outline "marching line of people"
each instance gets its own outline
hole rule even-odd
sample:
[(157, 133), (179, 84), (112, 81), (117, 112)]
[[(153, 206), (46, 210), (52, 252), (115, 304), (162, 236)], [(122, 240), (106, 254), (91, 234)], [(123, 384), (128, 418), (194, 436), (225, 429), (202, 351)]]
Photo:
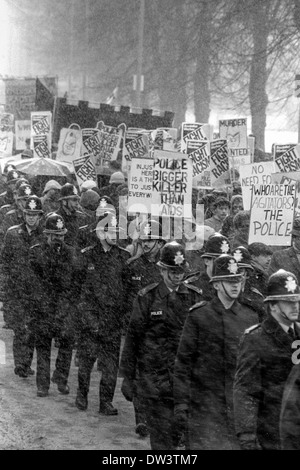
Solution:
[[(111, 185), (101, 189), (89, 181), (79, 191), (73, 183), (60, 184), (54, 180), (47, 182), (41, 196), (34, 194), (29, 182), (14, 168), (6, 168), (7, 191), (1, 195), (0, 220), (1, 272), (4, 326), (13, 330), (14, 372), (21, 379), (36, 374), (37, 396), (47, 398), (52, 381), (63, 396), (70, 393), (68, 381), (74, 351), (78, 370), (78, 385), (75, 404), (79, 411), (87, 410), (91, 376), (95, 363), (101, 374), (99, 385), (99, 413), (115, 417), (119, 411), (113, 404), (118, 375), (122, 378), (121, 393), (133, 404), (136, 433), (143, 437), (149, 435), (151, 450), (189, 449), (193, 450), (276, 449), (299, 447), (299, 367), (293, 364), (294, 343), (300, 336), (299, 309), (300, 294), (298, 272), (299, 219), (294, 220), (291, 248), (273, 253), (269, 247), (259, 242), (248, 245), (249, 214), (243, 211), (241, 198), (236, 195), (230, 200), (220, 192), (206, 208), (206, 225), (212, 228), (202, 248), (188, 251), (185, 241), (163, 236), (161, 220), (127, 216), (122, 209), (128, 193), (121, 171), (111, 176)], [(54, 340), (57, 351), (54, 369), (51, 375), (51, 348)], [(34, 349), (37, 357), (36, 371), (33, 366)], [(121, 350), (122, 335), (125, 344)]]

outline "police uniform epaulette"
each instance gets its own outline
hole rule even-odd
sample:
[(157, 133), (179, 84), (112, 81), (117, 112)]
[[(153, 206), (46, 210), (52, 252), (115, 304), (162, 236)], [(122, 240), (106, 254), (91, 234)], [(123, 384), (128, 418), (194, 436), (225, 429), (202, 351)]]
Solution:
[(188, 283), (185, 284), (187, 288), (192, 290), (196, 292), (201, 295), (203, 294), (203, 293), (202, 289), (198, 288), (198, 287)]
[(96, 245), (92, 245), (87, 247), (86, 247), (82, 249), (81, 248), (81, 252), (82, 254), (87, 252), (93, 249), (93, 247), (94, 249)]
[(197, 308), (203, 307), (203, 306), (207, 304), (207, 302), (205, 301), (201, 301), (195, 304), (191, 307), (190, 307), (189, 311), (191, 311)]
[(155, 283), (153, 283), (145, 287), (138, 292), (139, 297), (140, 296), (143, 296), (149, 292), (150, 291), (157, 287), (159, 284), (159, 282)]
[(41, 245), (41, 243), (37, 243), (39, 244), (36, 244), (30, 247), (30, 249), (37, 248), (35, 247), (40, 247)]
[(259, 324), (256, 324), (252, 326), (247, 329), (246, 329), (244, 333), (247, 334), (248, 334), (254, 331), (260, 327), (261, 326), (260, 322)]
[(16, 211), (16, 209), (13, 209), (9, 211), (5, 214), (7, 215), (11, 215), (15, 213)]

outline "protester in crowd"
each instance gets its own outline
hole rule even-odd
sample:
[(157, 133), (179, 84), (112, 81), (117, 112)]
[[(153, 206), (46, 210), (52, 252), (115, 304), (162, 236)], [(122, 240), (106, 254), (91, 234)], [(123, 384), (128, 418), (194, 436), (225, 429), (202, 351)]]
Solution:
[(292, 272), (297, 278), (299, 284), (300, 280), (300, 218), (295, 218), (293, 223), (293, 227), (291, 231), (292, 239), (292, 246), (278, 251), (274, 251), (272, 255), (268, 271), (269, 276), (281, 268)]
[(89, 179), (85, 181), (80, 185), (80, 190), (81, 194), (88, 190), (93, 190), (99, 194), (100, 194), (99, 187), (98, 189), (97, 182), (91, 179)]
[(110, 197), (112, 200), (114, 206), (117, 207), (119, 202), (118, 199), (118, 194), (117, 192), (118, 186), (125, 183), (125, 178), (124, 174), (120, 171), (118, 171), (113, 173), (110, 177), (108, 185), (101, 188), (100, 189), (100, 196), (106, 195)]
[(67, 232), (63, 218), (55, 213), (49, 213), (46, 219), (44, 232), (45, 240), (31, 247), (29, 261), (33, 274), (31, 281), (35, 291), (31, 299), (30, 309), (32, 317), (30, 324), (30, 329), (34, 335), (37, 355), (37, 371), (36, 380), (38, 397), (46, 397), (49, 391), (50, 383), (50, 370), (51, 348), (52, 339), (57, 338), (59, 342), (59, 347), (55, 365), (55, 370), (52, 377), (52, 381), (57, 384), (58, 391), (65, 395), (69, 393), (68, 378), (71, 364), (74, 336), (73, 326), (75, 321), (76, 304), (80, 290), (76, 281), (77, 277), (77, 266), (74, 248), (64, 243), (64, 238)]
[(242, 283), (242, 276), (234, 258), (226, 253), (216, 258), (213, 265), (213, 274), (210, 281), (214, 287), (216, 295), (210, 302), (203, 301), (191, 308), (184, 325), (177, 353), (174, 372), (174, 381), (175, 421), (179, 430), (188, 427), (188, 434), (189, 450), (231, 450), (239, 448), (234, 429), (232, 392), (238, 346), (240, 337), (245, 329), (257, 321), (257, 315), (253, 310), (238, 302)]
[(4, 166), (3, 170), (0, 173), (0, 198), (6, 190), (7, 186), (7, 173), (12, 170), (16, 170), (16, 166), (12, 163), (11, 162), (7, 162)]
[(83, 266), (81, 299), (79, 306), (79, 329), (80, 333), (77, 353), (79, 362), (78, 375), (78, 389), (75, 403), (78, 409), (86, 410), (88, 406), (88, 397), (91, 373), (95, 362), (98, 357), (98, 366), (102, 372), (99, 388), (99, 397), (100, 401), (99, 412), (106, 415), (116, 415), (119, 411), (112, 405), (117, 379), (123, 319), (126, 312), (125, 308), (128, 291), (129, 274), (126, 262), (131, 255), (117, 244), (117, 222), (115, 213), (106, 211), (99, 217), (94, 236), (93, 242), (82, 250), (82, 262)]
[(6, 191), (5, 191), (1, 194), (0, 195), (0, 207), (1, 207), (8, 204), (13, 204), (14, 200), (13, 193), (17, 180), (22, 176), (21, 173), (14, 169), (7, 172), (6, 181)]
[(233, 224), (233, 220), (236, 214), (244, 209), (243, 206), (243, 199), (241, 195), (233, 195), (231, 199), (231, 205), (230, 214), (225, 218), (221, 231), (222, 234), (228, 238), (232, 239), (233, 237), (234, 229)]
[(201, 299), (199, 291), (195, 286), (183, 284), (185, 272), (187, 266), (184, 248), (175, 241), (166, 244), (161, 251), (159, 264), (162, 280), (158, 283), (151, 284), (140, 291), (134, 302), (133, 311), (125, 338), (125, 342), (121, 357), (120, 370), (123, 377), (122, 390), (124, 395), (128, 400), (132, 400), (134, 387), (136, 384), (138, 395), (143, 397), (147, 418), (147, 424), (150, 434), (150, 444), (152, 450), (174, 450), (178, 444), (178, 436), (174, 434), (172, 383), (174, 361), (179, 340), (183, 325), (189, 309), (193, 304)]
[(216, 197), (215, 194), (209, 193), (207, 194), (206, 194), (200, 199), (198, 199), (198, 203), (204, 205), (204, 219), (208, 219), (212, 217), (214, 213), (214, 205)]
[(296, 276), (292, 273), (281, 269), (269, 277), (267, 288), (266, 300), (268, 312), (266, 319), (260, 324), (255, 325), (245, 331), (240, 347), (234, 384), (234, 411), (236, 432), (243, 450), (280, 450), (279, 420), (284, 387), (290, 371), (293, 365), (292, 360), (292, 344), (297, 334), (300, 334), (300, 324), (298, 323), (300, 292)]
[(49, 180), (45, 185), (41, 199), (45, 215), (46, 215), (51, 212), (55, 212), (59, 209), (60, 205), (59, 201), (60, 193), (62, 186), (55, 180)]
[(230, 201), (226, 198), (220, 197), (220, 198), (215, 199), (213, 216), (210, 218), (204, 220), (204, 224), (213, 228), (216, 232), (220, 232), (222, 228), (224, 221), (228, 214), (230, 209)]
[(96, 211), (99, 204), (100, 197), (99, 194), (92, 189), (88, 189), (84, 191), (83, 191), (80, 198), (80, 204), (81, 206), (85, 211), (88, 215), (93, 224), (94, 221), (95, 223), (96, 217)]
[(31, 276), (29, 264), (29, 251), (31, 246), (41, 241), (43, 235), (40, 223), (43, 212), (41, 202), (37, 196), (34, 195), (27, 198), (23, 212), (24, 216), (23, 222), (19, 225), (13, 226), (8, 229), (4, 240), (4, 244), (1, 255), (4, 277), (4, 294), (3, 305), (5, 314), (4, 319), (8, 326), (12, 327), (14, 332), (13, 347), (13, 352), (15, 368), (15, 374), (21, 377), (27, 377), (34, 373), (31, 366), (34, 348), (34, 337), (29, 328), (30, 314), (30, 297), (35, 295), (34, 288), (30, 282)]
[(250, 223), (250, 211), (240, 211), (234, 216), (233, 223), (233, 230), (232, 234), (229, 238), (231, 249), (234, 249), (239, 246), (244, 246), (246, 249), (248, 246), (249, 231)]

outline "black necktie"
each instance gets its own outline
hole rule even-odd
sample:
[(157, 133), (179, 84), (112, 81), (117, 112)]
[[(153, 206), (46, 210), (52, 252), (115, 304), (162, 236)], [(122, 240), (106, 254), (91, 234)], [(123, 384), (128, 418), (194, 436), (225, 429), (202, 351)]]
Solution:
[(294, 329), (291, 327), (289, 327), (288, 332), (289, 336), (293, 339), (296, 339), (296, 337)]

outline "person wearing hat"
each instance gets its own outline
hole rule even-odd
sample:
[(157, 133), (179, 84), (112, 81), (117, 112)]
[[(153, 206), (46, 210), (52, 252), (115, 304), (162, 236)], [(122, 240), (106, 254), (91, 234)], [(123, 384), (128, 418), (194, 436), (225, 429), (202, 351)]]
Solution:
[[(148, 220), (141, 223), (140, 230), (139, 240), (142, 250), (142, 254), (137, 258), (130, 262), (129, 266), (130, 274), (130, 284), (129, 295), (127, 301), (127, 312), (126, 325), (127, 327), (132, 310), (134, 300), (140, 290), (150, 284), (160, 282), (161, 278), (160, 269), (157, 264), (159, 260), (161, 251), (166, 241), (162, 238), (162, 227), (160, 223), (155, 220)], [(133, 404), (135, 412), (136, 429), (136, 433), (144, 437), (149, 434), (146, 423), (145, 405), (143, 403), (142, 397), (139, 397), (134, 388), (133, 400)]]
[(119, 229), (115, 213), (107, 210), (98, 217), (96, 229), (91, 234), (90, 244), (81, 250), (82, 275), (81, 280), (81, 295), (78, 309), (80, 313), (78, 322), (79, 334), (77, 353), (78, 363), (78, 386), (75, 406), (80, 410), (85, 411), (88, 407), (88, 398), (91, 374), (94, 364), (98, 358), (98, 370), (102, 371), (99, 387), (99, 413), (109, 416), (118, 415), (118, 410), (113, 406), (113, 402), (118, 373), (123, 321), (126, 313), (126, 307), (128, 292), (129, 275), (127, 261), (131, 255), (118, 244), (118, 235)]
[(279, 429), (281, 405), (283, 396), (284, 386), (293, 365), (292, 359), (293, 349), (293, 343), (300, 333), (299, 312), (300, 291), (296, 276), (291, 272), (281, 269), (269, 277), (267, 285), (267, 295), (264, 300), (267, 305), (267, 316), (262, 323), (254, 325), (245, 331), (240, 344), (234, 386), (234, 411), (236, 432), (242, 448), (246, 450), (280, 450), (280, 436)]
[(119, 185), (123, 185), (125, 182), (125, 178), (124, 174), (120, 171), (118, 171), (113, 173), (110, 177), (108, 185), (101, 188), (100, 189), (100, 196), (106, 195), (109, 196), (112, 200), (114, 206), (117, 207), (119, 206), (119, 202), (118, 197), (119, 199), (118, 190), (117, 192)]
[(222, 254), (230, 254), (230, 247), (228, 239), (224, 236), (217, 232), (210, 236), (205, 244), (204, 252), (201, 256), (204, 262), (205, 269), (189, 274), (184, 282), (188, 283), (192, 283), (202, 290), (203, 300), (210, 301), (214, 297), (215, 291), (214, 287), (210, 281), (212, 277), (214, 260)]
[(99, 190), (96, 181), (95, 181), (91, 179), (87, 179), (87, 180), (83, 182), (80, 186), (80, 190), (81, 194), (88, 190), (93, 190), (99, 194)]
[(257, 315), (252, 309), (240, 303), (238, 299), (241, 291), (242, 281), (242, 275), (234, 257), (228, 254), (223, 254), (214, 259), (212, 276), (210, 281), (215, 288), (215, 295), (210, 302), (203, 301), (193, 306), (190, 310), (184, 325), (176, 357), (174, 373), (174, 397), (175, 407), (174, 414), (179, 427), (187, 426), (188, 434), (189, 450), (231, 450), (239, 448), (234, 428), (232, 394), (234, 377), (239, 341), (245, 329), (257, 321)]
[(223, 197), (218, 197), (215, 201), (213, 205), (213, 214), (211, 218), (207, 218), (204, 220), (204, 224), (211, 227), (216, 231), (214, 232), (220, 232), (222, 228), (224, 220), (225, 220), (229, 213), (230, 207), (230, 202), (227, 198)]
[(59, 199), (60, 203), (60, 208), (55, 212), (63, 217), (67, 231), (65, 241), (68, 244), (75, 247), (78, 252), (86, 243), (86, 239), (89, 226), (93, 223), (93, 219), (86, 213), (79, 209), (79, 202), (80, 198), (76, 186), (70, 183), (67, 183), (62, 186)]
[(174, 433), (173, 413), (174, 409), (172, 387), (174, 363), (182, 329), (190, 307), (201, 300), (201, 294), (197, 287), (190, 285), (185, 285), (183, 281), (188, 268), (184, 246), (174, 241), (165, 244), (160, 253), (160, 257), (157, 263), (160, 270), (161, 278), (160, 282), (153, 283), (140, 290), (133, 304), (133, 309), (126, 335), (120, 363), (120, 375), (124, 377), (121, 389), (126, 399), (131, 401), (133, 397), (133, 391), (136, 386), (138, 396), (142, 397), (145, 407), (148, 428), (150, 436), (151, 450), (169, 450), (176, 449), (181, 434)]
[(55, 212), (59, 209), (60, 205), (59, 200), (60, 193), (62, 186), (55, 180), (49, 180), (45, 185), (41, 199), (45, 215), (46, 215), (51, 212)]
[(300, 283), (300, 218), (296, 217), (294, 220), (293, 225), (291, 232), (292, 238), (290, 247), (281, 250), (275, 251), (272, 255), (268, 271), (268, 276), (269, 276), (281, 268), (294, 273), (297, 278), (298, 283)]
[(51, 343), (53, 338), (57, 338), (59, 342), (59, 348), (56, 360), (52, 381), (57, 384), (58, 391), (66, 396), (69, 392), (68, 379), (71, 364), (74, 339), (73, 327), (79, 287), (76, 282), (77, 276), (77, 267), (74, 248), (68, 245), (63, 241), (67, 231), (63, 218), (58, 213), (50, 213), (46, 218), (43, 232), (44, 236), (43, 241), (32, 246), (30, 250), (29, 263), (33, 274), (30, 280), (34, 294), (30, 299), (31, 321), (30, 327), (34, 334), (37, 357), (37, 369), (36, 380), (38, 397), (46, 397), (49, 391), (50, 383), (50, 371)]
[(13, 204), (14, 200), (13, 193), (17, 180), (21, 177), (21, 173), (14, 169), (12, 169), (7, 172), (6, 179), (6, 191), (1, 194), (0, 195), (0, 208), (4, 205), (11, 204)]
[(23, 214), (23, 223), (8, 228), (4, 241), (4, 245), (1, 254), (1, 260), (4, 277), (4, 297), (3, 301), (4, 321), (14, 330), (13, 347), (13, 352), (15, 368), (15, 374), (21, 377), (26, 377), (34, 373), (30, 367), (32, 362), (34, 346), (34, 338), (29, 328), (30, 320), (30, 296), (34, 294), (29, 281), (31, 275), (29, 265), (29, 253), (30, 247), (42, 240), (43, 235), (40, 223), (42, 212), (41, 202), (38, 197), (33, 195), (27, 198)]

